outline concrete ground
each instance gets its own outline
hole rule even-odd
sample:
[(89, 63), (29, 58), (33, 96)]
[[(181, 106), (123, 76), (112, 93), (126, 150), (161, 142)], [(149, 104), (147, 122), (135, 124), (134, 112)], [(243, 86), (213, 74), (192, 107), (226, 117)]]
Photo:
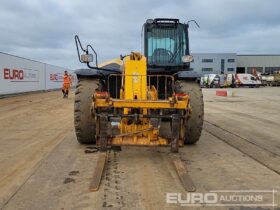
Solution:
[[(122, 147), (121, 151), (113, 150), (109, 151), (107, 167), (98, 192), (89, 192), (88, 188), (91, 181), (98, 154), (91, 146), (78, 144), (75, 137), (73, 126), (73, 94), (67, 99), (63, 99), (60, 92), (39, 93), (0, 99), (0, 209), (134, 209), (232, 209), (273, 209), (273, 207), (261, 205), (256, 201), (256, 206), (251, 205), (243, 207), (232, 206), (222, 207), (210, 207), (205, 204), (201, 206), (186, 207), (177, 203), (167, 204), (166, 199), (167, 193), (181, 193), (186, 198), (186, 194), (170, 159), (169, 148)], [(235, 92), (235, 96), (221, 97), (215, 95), (215, 89), (204, 89), (205, 109), (205, 116), (204, 129), (200, 140), (196, 145), (180, 148), (180, 157), (185, 163), (197, 189), (196, 193), (208, 193), (212, 191), (225, 191), (242, 190), (249, 194), (256, 193), (261, 195), (266, 203), (272, 203), (272, 192), (251, 192), (255, 191), (279, 191), (274, 193), (274, 203), (278, 205), (275, 209), (279, 209), (280, 203), (280, 88), (241, 88), (228, 90)], [(224, 194), (230, 192), (218, 192)]]

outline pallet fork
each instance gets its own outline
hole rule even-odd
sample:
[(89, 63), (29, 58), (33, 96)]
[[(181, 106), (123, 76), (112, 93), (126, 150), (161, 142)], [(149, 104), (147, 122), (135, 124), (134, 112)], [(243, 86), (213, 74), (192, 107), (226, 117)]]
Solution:
[[(178, 155), (172, 154), (171, 153), (170, 158), (176, 170), (183, 187), (186, 191), (190, 192), (194, 192), (196, 189), (194, 184), (191, 178), (188, 173), (187, 168), (185, 164)], [(99, 154), (96, 166), (94, 170), (92, 182), (90, 184), (89, 189), (91, 192), (95, 192), (99, 190), (99, 189), (103, 174), (106, 169), (107, 157), (107, 152), (105, 151), (103, 152), (99, 152)]]

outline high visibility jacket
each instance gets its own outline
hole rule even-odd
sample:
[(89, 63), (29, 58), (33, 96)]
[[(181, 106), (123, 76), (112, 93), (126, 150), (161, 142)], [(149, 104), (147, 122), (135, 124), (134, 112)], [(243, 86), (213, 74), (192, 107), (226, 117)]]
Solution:
[(64, 84), (71, 84), (72, 83), (70, 75), (64, 75), (63, 80), (64, 78)]

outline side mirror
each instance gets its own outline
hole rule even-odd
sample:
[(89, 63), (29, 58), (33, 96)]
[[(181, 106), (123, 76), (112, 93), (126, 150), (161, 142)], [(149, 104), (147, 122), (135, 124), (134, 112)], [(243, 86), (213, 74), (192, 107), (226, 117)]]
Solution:
[(81, 61), (84, 63), (88, 63), (93, 62), (93, 54), (84, 54), (82, 55), (81, 56)]
[(193, 56), (191, 55), (186, 55), (182, 56), (182, 62), (184, 63), (188, 63), (193, 61)]

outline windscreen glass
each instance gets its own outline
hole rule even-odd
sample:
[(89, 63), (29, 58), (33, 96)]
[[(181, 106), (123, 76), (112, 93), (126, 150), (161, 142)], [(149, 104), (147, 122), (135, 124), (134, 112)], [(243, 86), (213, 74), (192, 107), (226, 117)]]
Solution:
[(185, 55), (187, 45), (186, 42), (186, 37), (184, 29), (181, 25), (165, 27), (160, 25), (148, 28), (147, 33), (147, 38), (148, 38), (147, 42), (148, 46), (147, 45), (148, 53), (148, 65), (177, 65), (182, 63), (182, 56)]

